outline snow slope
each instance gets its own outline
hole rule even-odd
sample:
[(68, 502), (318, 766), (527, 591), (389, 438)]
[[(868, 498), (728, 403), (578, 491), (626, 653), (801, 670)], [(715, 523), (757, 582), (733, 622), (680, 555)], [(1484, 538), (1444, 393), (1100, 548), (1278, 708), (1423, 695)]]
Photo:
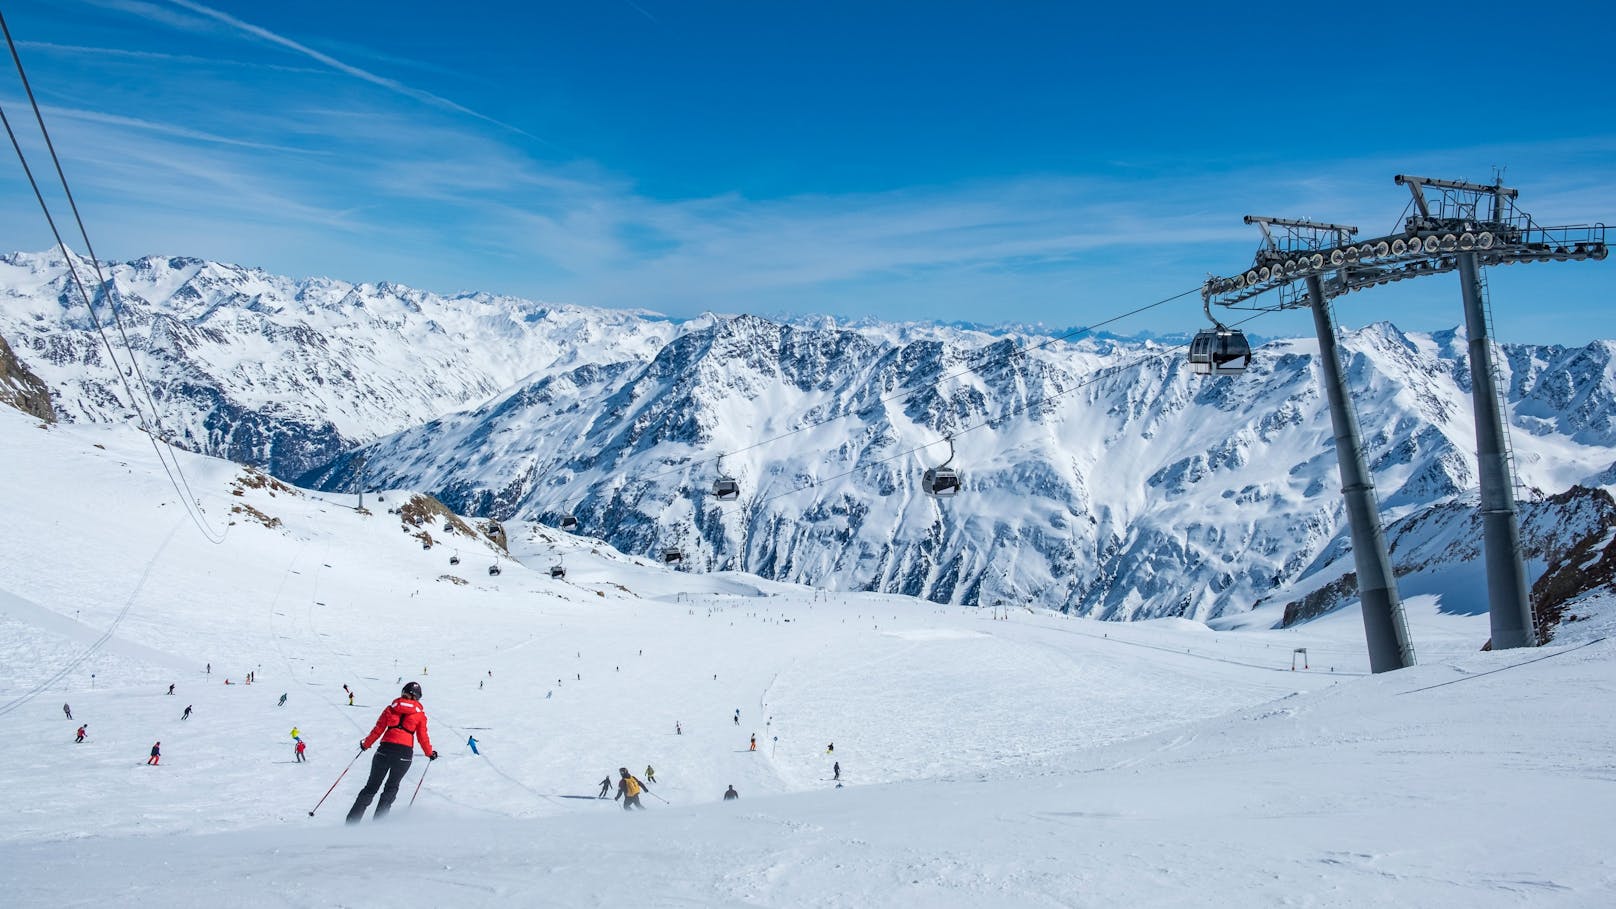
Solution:
[[(511, 523), (513, 561), (486, 544), (454, 535), (428, 551), (388, 508), (405, 494), (391, 491), (361, 515), (347, 498), (253, 485), (236, 465), (181, 456), (214, 529), (241, 505), (219, 546), (192, 529), (144, 438), (125, 430), (79, 425), (52, 428), (0, 411), (0, 482), (13, 558), (0, 561), (0, 713), (12, 749), (1, 768), (0, 885), (13, 905), (488, 905), (761, 906), (1250, 905), (1611, 905), (1616, 877), (1606, 846), (1616, 832), (1616, 648), (1603, 638), (1614, 603), (1583, 604), (1597, 618), (1568, 627), (1566, 643), (1546, 650), (1477, 654), (1487, 617), (1441, 613), (1433, 596), (1410, 598), (1419, 668), (1365, 677), (1361, 624), (1350, 608), (1291, 631), (1222, 631), (1176, 618), (1122, 625), (1016, 609), (997, 622), (986, 612), (887, 595), (827, 593), (735, 573), (679, 573), (584, 539)], [(422, 681), (438, 760), (414, 805), (386, 825), (342, 826), (365, 762), (358, 762), (313, 819), (308, 814), (402, 678)], [(656, 766), (650, 810), (630, 817), (592, 796), (603, 774)], [(292, 764), (292, 725), (309, 741), (311, 763)], [(1290, 671), (1295, 647), (1307, 647), (1310, 670)], [(163, 765), (144, 765), (152, 741), (163, 741)], [(827, 780), (833, 759), (841, 761), (846, 789)], [(361, 706), (346, 707), (342, 683), (357, 689)], [(552, 581), (545, 568), (560, 559), (568, 576)], [(72, 728), (88, 721), (88, 741), (74, 745)], [(742, 801), (718, 801), (732, 783)]]

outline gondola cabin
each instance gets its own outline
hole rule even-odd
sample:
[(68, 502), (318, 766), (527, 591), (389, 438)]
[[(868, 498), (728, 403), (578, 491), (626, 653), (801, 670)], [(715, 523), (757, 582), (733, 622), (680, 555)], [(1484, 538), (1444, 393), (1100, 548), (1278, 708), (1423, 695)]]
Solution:
[(1251, 348), (1242, 331), (1219, 327), (1198, 331), (1191, 343), (1188, 356), (1193, 373), (1205, 375), (1239, 375), (1247, 369), (1251, 361)]
[(676, 547), (667, 547), (662, 550), (661, 557), (662, 561), (666, 564), (672, 564), (681, 563), (683, 559), (682, 551)]
[(712, 489), (713, 496), (720, 502), (728, 502), (738, 500), (740, 492), (739, 484), (735, 478), (727, 476), (722, 476), (714, 481)]
[(490, 565), (488, 569), (488, 574), (491, 576), (497, 576), (501, 574), (501, 569), (497, 564), (495, 565)]
[(564, 579), (566, 575), (565, 569), (561, 564), (557, 564), (550, 567), (549, 574), (552, 579)]
[(926, 469), (922, 482), (923, 491), (928, 495), (935, 497), (952, 497), (960, 491), (960, 481), (957, 472), (952, 468), (945, 466)]
[(565, 514), (560, 521), (560, 528), (564, 531), (575, 531), (579, 523), (575, 516), (571, 514)]
[(458, 565), (460, 562), (458, 555), (451, 555), (448, 563), (452, 566)]

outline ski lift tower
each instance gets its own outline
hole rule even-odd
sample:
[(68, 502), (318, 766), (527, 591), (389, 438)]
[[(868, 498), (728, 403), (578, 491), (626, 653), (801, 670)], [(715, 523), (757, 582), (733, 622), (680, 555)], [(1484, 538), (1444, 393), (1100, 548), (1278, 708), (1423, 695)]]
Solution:
[[(1332, 246), (1309, 249), (1302, 243), (1276, 244), (1267, 228), (1292, 222), (1246, 218), (1264, 227), (1265, 243), (1252, 270), (1228, 278), (1211, 277), (1202, 289), (1205, 302), (1235, 308), (1270, 290), (1279, 290), (1279, 309), (1305, 303), (1294, 282), (1306, 281), (1306, 305), (1313, 306), (1323, 354), (1329, 298), (1401, 280), (1455, 271), (1460, 275), (1469, 346), (1492, 643), (1495, 650), (1536, 644), (1520, 546), (1508, 441), (1490, 336), (1490, 305), (1481, 267), (1532, 262), (1606, 259), (1608, 252), (1604, 224), (1541, 227), (1515, 205), (1518, 192), (1497, 180), (1491, 185), (1397, 175), (1394, 182), (1411, 190), (1413, 210), (1397, 233), (1357, 243), (1341, 232)], [(1365, 615), (1374, 672), (1383, 671), (1376, 640), (1366, 596)], [(1342, 424), (1337, 422), (1338, 456), (1342, 461), (1344, 494), (1348, 494), (1347, 455), (1341, 450)], [(1361, 592), (1365, 581), (1356, 520), (1353, 535)], [(1327, 382), (1335, 364), (1332, 338), (1325, 362)], [(1395, 625), (1402, 629), (1401, 605), (1396, 606)], [(1400, 637), (1410, 665), (1404, 629)], [(1366, 473), (1357, 481), (1367, 487)]]
[(1344, 502), (1346, 506), (1371, 670), (1377, 673), (1413, 666), (1415, 660), (1380, 521), (1378, 507), (1364, 453), (1359, 428), (1337, 352), (1335, 323), (1321, 275), (1338, 265), (1331, 252), (1351, 246), (1357, 227), (1300, 220), (1246, 216), (1245, 223), (1258, 225), (1264, 237), (1251, 270), (1230, 278), (1209, 278), (1201, 291), (1209, 312), (1212, 303), (1233, 307), (1272, 289), (1278, 291), (1278, 302), (1257, 309), (1311, 308), (1320, 348), (1320, 360), (1333, 428)]

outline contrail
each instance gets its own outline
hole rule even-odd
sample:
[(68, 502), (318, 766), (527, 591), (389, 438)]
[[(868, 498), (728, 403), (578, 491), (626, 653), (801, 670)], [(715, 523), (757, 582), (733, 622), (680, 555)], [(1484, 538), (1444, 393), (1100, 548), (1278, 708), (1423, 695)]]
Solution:
[(210, 18), (246, 33), (302, 54), (338, 71), (423, 103), (460, 113), (492, 124), (534, 140), (550, 144), (545, 140), (512, 125), (480, 113), (448, 99), (351, 65), (271, 31), (236, 18), (228, 14), (188, 0), (169, 0), (173, 5)]

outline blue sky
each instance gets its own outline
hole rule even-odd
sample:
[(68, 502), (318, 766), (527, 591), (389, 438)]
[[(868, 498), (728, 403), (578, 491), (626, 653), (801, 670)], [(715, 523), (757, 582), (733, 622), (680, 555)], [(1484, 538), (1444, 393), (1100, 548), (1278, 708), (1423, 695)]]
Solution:
[[(679, 317), (713, 311), (1085, 325), (1246, 267), (1259, 237), (1240, 217), (1253, 213), (1354, 223), (1370, 236), (1394, 229), (1408, 199), (1395, 172), (1487, 181), (1498, 166), (1540, 223), (1616, 222), (1616, 113), (1606, 64), (1616, 5), (1572, 4), (1525, 16), (1519, 3), (1310, 5), (1118, 4), (1104, 11), (1073, 3), (676, 2), (657, 0), (500, 4), (274, 2), (249, 4), (182, 0), (19, 0), (4, 8), (102, 257), (184, 254), (236, 262), (290, 275), (397, 281), (441, 292), (484, 290), (560, 302), (653, 309)], [(1506, 340), (1573, 343), (1616, 336), (1616, 261), (1499, 268), (1491, 280), (1499, 334)], [(1433, 278), (1348, 297), (1337, 310), (1347, 326), (1386, 318), (1406, 329), (1435, 330), (1460, 324), (1457, 279)], [(0, 168), (0, 249), (45, 250), (51, 240), (14, 161)], [(1197, 297), (1114, 328), (1174, 332), (1203, 325)], [(1251, 324), (1264, 335), (1310, 333), (1311, 322), (1293, 312)], [(27, 122), (15, 74), (0, 80), (0, 100), (16, 125)]]

